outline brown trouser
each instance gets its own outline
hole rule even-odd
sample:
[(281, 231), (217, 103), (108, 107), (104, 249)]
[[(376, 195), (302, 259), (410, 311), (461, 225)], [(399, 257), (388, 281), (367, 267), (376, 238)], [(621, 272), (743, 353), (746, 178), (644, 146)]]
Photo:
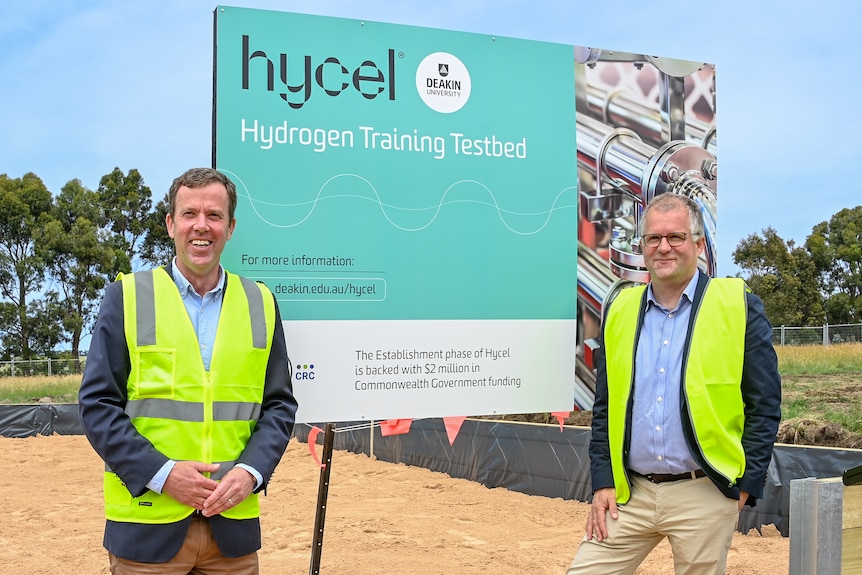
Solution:
[(227, 558), (223, 557), (215, 541), (208, 521), (196, 514), (193, 518), (184, 542), (177, 554), (170, 561), (163, 563), (143, 563), (122, 559), (109, 553), (110, 569), (113, 575), (259, 575), (258, 557), (256, 552), (237, 558)]

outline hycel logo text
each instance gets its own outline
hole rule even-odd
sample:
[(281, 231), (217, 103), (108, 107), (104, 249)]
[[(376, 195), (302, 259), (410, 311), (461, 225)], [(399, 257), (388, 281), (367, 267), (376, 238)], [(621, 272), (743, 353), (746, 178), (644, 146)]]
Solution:
[(260, 85), (261, 80), (265, 79), (267, 92), (275, 92), (294, 109), (302, 108), (311, 98), (316, 86), (320, 88), (329, 96), (336, 97), (351, 88), (362, 95), (365, 99), (372, 100), (383, 94), (391, 101), (395, 101), (395, 54), (393, 49), (388, 50), (386, 63), (382, 67), (368, 58), (352, 70), (345, 66), (337, 57), (331, 56), (325, 58), (316, 65), (311, 55), (305, 55), (297, 67), (291, 66), (289, 71), (289, 63), (295, 63), (296, 59), (291, 60), (288, 54), (281, 53), (272, 58), (263, 50), (251, 50), (249, 35), (242, 35), (242, 90), (249, 90), (254, 76), (255, 85)]

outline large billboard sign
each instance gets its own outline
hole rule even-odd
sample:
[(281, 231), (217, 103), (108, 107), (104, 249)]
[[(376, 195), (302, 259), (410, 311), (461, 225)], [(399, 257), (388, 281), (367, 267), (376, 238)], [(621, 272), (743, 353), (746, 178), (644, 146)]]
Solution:
[(578, 177), (576, 140), (574, 46), (378, 23), (228, 7), (216, 8), (214, 146), (214, 165), (234, 180), (238, 189), (237, 229), (223, 256), (225, 268), (267, 284), (277, 298), (294, 367), (299, 421), (310, 422), (568, 411), (573, 407), (577, 318)]

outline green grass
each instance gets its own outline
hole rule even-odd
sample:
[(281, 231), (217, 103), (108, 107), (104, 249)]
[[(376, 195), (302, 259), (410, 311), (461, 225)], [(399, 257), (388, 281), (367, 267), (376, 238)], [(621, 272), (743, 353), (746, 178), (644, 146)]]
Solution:
[(786, 420), (804, 417), (812, 411), (808, 401), (805, 397), (796, 396), (788, 399), (786, 391), (785, 391), (782, 403), (782, 418)]
[[(862, 442), (862, 411), (859, 407), (862, 402), (862, 343), (850, 343), (825, 346), (785, 346), (776, 348), (782, 380), (782, 421), (792, 429), (806, 435), (821, 432), (828, 423), (842, 428), (837, 432), (841, 437), (837, 441), (846, 446), (859, 447)], [(814, 443), (821, 443), (822, 439), (809, 438)], [(850, 433), (854, 437), (843, 437)]]

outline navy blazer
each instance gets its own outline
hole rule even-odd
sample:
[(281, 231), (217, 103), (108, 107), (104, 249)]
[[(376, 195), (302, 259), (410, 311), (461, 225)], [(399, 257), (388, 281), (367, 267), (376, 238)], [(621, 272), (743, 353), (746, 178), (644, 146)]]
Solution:
[[(746, 292), (747, 313), (741, 388), (744, 405), (744, 427), (742, 441), (746, 462), (744, 474), (732, 487), (715, 478), (717, 474), (701, 459), (699, 449), (692, 449), (696, 441), (687, 412), (684, 393), (680, 394), (683, 430), (693, 457), (721, 491), (729, 498), (739, 499), (740, 489), (750, 494), (748, 504), (752, 506), (761, 498), (781, 416), (781, 384), (777, 364), (777, 358), (772, 342), (772, 327), (764, 312), (763, 302), (754, 293)], [(601, 348), (596, 356), (597, 364), (596, 394), (593, 408), (592, 433), (590, 447), (592, 491), (614, 486), (608, 439), (608, 393), (606, 363), (604, 349), (604, 330), (602, 327)], [(699, 275), (693, 303), (688, 333), (692, 333), (693, 326), (709, 277), (701, 271)], [(631, 412), (629, 408), (626, 420), (624, 459), (628, 457), (631, 429)], [(638, 323), (636, 337), (640, 335), (646, 303), (645, 289), (638, 318), (630, 318)], [(684, 386), (684, 374), (679, 386)]]
[[(126, 384), (130, 371), (130, 360), (124, 332), (123, 297), (121, 282), (117, 281), (107, 287), (94, 330), (79, 394), (79, 414), (86, 436), (98, 454), (125, 483), (132, 495), (138, 497), (147, 491), (146, 485), (169, 459), (137, 431), (124, 411), (127, 400)], [(293, 394), (290, 367), (279, 310), (276, 303), (275, 330), (268, 364), (260, 417), (244, 450), (237, 462), (248, 465), (262, 474), (263, 482), (258, 491), (265, 488), (282, 456), (293, 431), (297, 402)], [(192, 517), (175, 523), (156, 525), (107, 521), (103, 542), (106, 549), (118, 557), (139, 562), (158, 563), (170, 560), (181, 548)], [(261, 545), (260, 519), (232, 520), (219, 515), (208, 518), (219, 549), (227, 557), (238, 557), (257, 551)]]

